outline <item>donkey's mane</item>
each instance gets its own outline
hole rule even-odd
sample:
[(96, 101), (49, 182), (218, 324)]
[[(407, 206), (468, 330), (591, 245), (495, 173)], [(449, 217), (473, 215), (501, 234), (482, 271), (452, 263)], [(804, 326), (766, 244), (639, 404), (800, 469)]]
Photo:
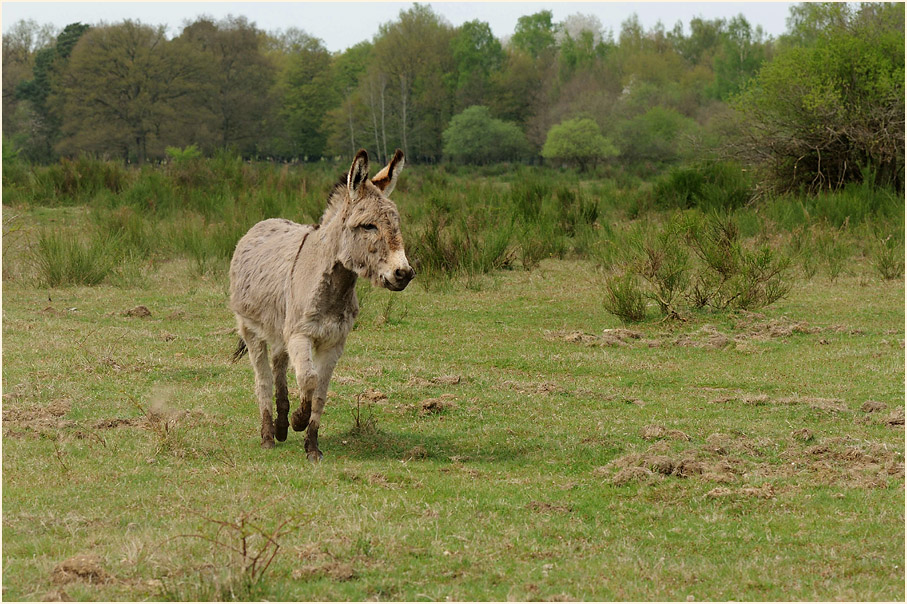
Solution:
[(338, 180), (333, 186), (328, 199), (328, 204), (318, 224), (323, 225), (330, 221), (336, 213), (342, 203), (343, 195), (347, 188), (348, 178), (348, 174), (341, 174)]

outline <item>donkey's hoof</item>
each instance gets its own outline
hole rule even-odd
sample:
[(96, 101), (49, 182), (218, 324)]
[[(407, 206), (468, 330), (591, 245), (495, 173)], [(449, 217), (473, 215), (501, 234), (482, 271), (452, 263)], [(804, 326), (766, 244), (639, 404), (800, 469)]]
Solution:
[(305, 430), (308, 424), (310, 416), (310, 412), (304, 412), (298, 409), (293, 412), (291, 419), (291, 423), (293, 430), (299, 432)]
[(323, 456), (320, 450), (316, 449), (315, 450), (307, 452), (307, 457), (309, 462), (314, 463), (318, 463), (322, 460)]
[(287, 439), (289, 423), (286, 418), (278, 417), (275, 423), (275, 436), (274, 434), (276, 440), (282, 442)]
[(271, 449), (275, 448), (275, 443), (273, 439), (263, 439), (260, 446), (264, 449)]

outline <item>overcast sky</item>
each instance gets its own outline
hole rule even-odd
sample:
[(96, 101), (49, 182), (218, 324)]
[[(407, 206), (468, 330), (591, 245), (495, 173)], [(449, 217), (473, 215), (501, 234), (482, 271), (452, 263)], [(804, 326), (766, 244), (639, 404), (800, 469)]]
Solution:
[[(371, 40), (377, 32), (379, 24), (395, 20), (401, 11), (412, 7), (412, 2), (215, 2), (45, 2), (34, 0), (24, 2), (3, 0), (2, 5), (2, 29), (4, 33), (19, 19), (33, 19), (39, 23), (50, 23), (59, 29), (72, 22), (92, 24), (103, 22), (113, 23), (128, 19), (137, 20), (150, 25), (166, 25), (171, 36), (177, 34), (184, 24), (202, 14), (218, 19), (229, 15), (244, 16), (263, 30), (274, 31), (295, 27), (322, 40), (330, 51), (341, 51), (364, 40)], [(498, 39), (512, 35), (519, 17), (547, 9), (552, 11), (556, 23), (575, 13), (590, 14), (598, 17), (606, 30), (611, 29), (616, 37), (624, 20), (635, 12), (644, 28), (649, 29), (660, 21), (670, 30), (678, 20), (683, 23), (687, 32), (690, 19), (698, 16), (706, 19), (729, 18), (742, 13), (754, 27), (759, 24), (768, 35), (775, 37), (785, 32), (785, 21), (792, 3), (772, 2), (430, 2), (433, 9), (455, 26), (476, 19), (487, 22)]]

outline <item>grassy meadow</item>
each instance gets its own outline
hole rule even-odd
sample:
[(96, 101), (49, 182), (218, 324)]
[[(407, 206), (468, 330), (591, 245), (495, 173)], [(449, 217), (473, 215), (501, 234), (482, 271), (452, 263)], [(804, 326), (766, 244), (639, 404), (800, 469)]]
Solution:
[[(420, 273), (407, 290), (397, 294), (358, 284), (362, 312), (334, 375), (319, 436), (324, 462), (309, 465), (298, 433), (271, 451), (262, 450), (249, 361), (229, 362), (237, 340), (227, 302), (227, 266), (234, 243), (253, 222), (272, 215), (313, 222), (342, 166), (274, 167), (223, 159), (133, 170), (84, 159), (44, 168), (3, 165), (3, 599), (8, 600), (904, 600), (904, 199), (866, 185), (816, 197), (752, 197), (753, 182), (727, 166), (647, 181), (611, 168), (580, 175), (538, 168), (406, 168), (393, 196), (402, 212), (408, 255)], [(734, 232), (726, 248), (739, 256), (739, 272), (716, 284), (705, 270), (712, 258), (694, 237), (670, 238), (671, 224), (701, 220)], [(607, 301), (618, 273), (636, 281), (643, 304), (641, 321), (622, 320)], [(778, 269), (786, 291), (766, 306), (729, 288), (761, 287), (765, 267)], [(722, 292), (698, 305), (696, 284)], [(660, 266), (681, 266), (682, 282), (665, 278)]]

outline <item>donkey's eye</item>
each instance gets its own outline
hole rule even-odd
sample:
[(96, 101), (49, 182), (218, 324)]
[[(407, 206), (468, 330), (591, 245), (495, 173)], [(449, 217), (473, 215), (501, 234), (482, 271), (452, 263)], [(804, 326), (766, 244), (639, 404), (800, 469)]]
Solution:
[(377, 231), (377, 227), (373, 224), (364, 224), (359, 227), (367, 231), (371, 231), (372, 232)]

